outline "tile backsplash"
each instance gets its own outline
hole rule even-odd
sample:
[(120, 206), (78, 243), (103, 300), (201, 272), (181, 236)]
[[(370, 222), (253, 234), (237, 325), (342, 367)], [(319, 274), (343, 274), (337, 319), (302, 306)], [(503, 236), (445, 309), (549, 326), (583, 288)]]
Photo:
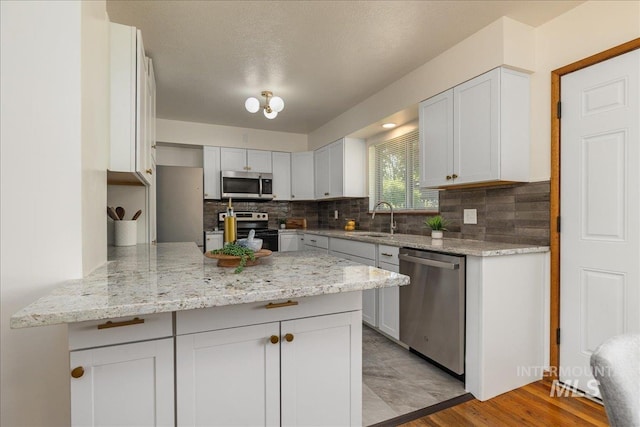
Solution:
[[(511, 184), (502, 186), (440, 191), (440, 214), (450, 222), (445, 237), (459, 238), (514, 243), (549, 245), (549, 204), (550, 188), (549, 181), (531, 183)], [(316, 202), (259, 202), (237, 201), (233, 202), (235, 211), (265, 211), (270, 215), (269, 227), (277, 228), (279, 218), (307, 218), (308, 228), (343, 229), (347, 219), (355, 219), (358, 230), (389, 232), (389, 213), (378, 212), (373, 222), (369, 213), (369, 198), (357, 198)], [(429, 235), (431, 230), (423, 224), (428, 215), (413, 213), (399, 213), (394, 215), (397, 225), (396, 233), (408, 234)], [(204, 226), (207, 231), (217, 225), (217, 213), (226, 210), (226, 202), (205, 200), (204, 207)], [(463, 209), (477, 209), (477, 224), (463, 224)], [(334, 213), (337, 209), (339, 218), (334, 220)]]

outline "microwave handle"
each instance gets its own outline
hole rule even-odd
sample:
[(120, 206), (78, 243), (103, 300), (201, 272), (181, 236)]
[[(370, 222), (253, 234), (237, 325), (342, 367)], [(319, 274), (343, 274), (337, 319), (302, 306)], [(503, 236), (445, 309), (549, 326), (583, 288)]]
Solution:
[(260, 199), (262, 197), (263, 189), (263, 184), (261, 174), (258, 178), (259, 182), (259, 195)]

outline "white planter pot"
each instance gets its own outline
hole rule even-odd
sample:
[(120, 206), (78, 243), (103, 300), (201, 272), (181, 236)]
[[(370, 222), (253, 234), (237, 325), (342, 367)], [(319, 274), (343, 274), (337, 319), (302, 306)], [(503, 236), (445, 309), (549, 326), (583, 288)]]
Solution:
[(443, 237), (443, 231), (439, 230), (432, 230), (431, 235), (432, 239), (442, 239)]
[(280, 229), (286, 229), (286, 224), (280, 224)]

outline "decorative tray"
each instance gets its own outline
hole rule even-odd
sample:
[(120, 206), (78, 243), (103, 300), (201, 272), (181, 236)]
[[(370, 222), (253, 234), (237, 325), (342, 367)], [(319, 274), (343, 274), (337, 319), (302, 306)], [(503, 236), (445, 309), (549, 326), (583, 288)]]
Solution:
[[(237, 256), (221, 254), (213, 254), (209, 251), (207, 251), (203, 254), (208, 258), (217, 259), (218, 261), (217, 265), (220, 267), (238, 267), (240, 263), (241, 257)], [(254, 253), (255, 260), (247, 259), (246, 262), (246, 266), (253, 266), (259, 264), (260, 258), (272, 255), (272, 251), (267, 249), (261, 249)]]

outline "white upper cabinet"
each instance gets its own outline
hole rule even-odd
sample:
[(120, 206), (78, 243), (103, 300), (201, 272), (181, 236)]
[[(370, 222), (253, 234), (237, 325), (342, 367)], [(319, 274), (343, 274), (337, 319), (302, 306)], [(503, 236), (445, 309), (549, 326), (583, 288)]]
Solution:
[(421, 185), (425, 187), (443, 187), (456, 185), (502, 181), (529, 181), (530, 124), (530, 92), (528, 75), (504, 68), (497, 68), (479, 76), (421, 103), (419, 108), (420, 128)]
[(320, 199), (344, 197), (366, 197), (365, 183), (366, 169), (366, 145), (364, 140), (352, 138), (343, 138), (319, 149), (314, 152), (315, 174), (315, 198)]
[(204, 199), (221, 199), (221, 186), (220, 182), (221, 176), (221, 164), (220, 155), (221, 151), (220, 147), (205, 146), (203, 149), (203, 159), (204, 181)]
[(273, 178), (273, 200), (291, 200), (291, 153), (283, 152), (272, 152)]
[(314, 200), (314, 151), (308, 151), (306, 152), (295, 152), (291, 154), (291, 200)]
[(155, 93), (148, 93), (155, 90), (155, 81), (153, 77), (153, 70), (145, 56), (141, 32), (133, 27), (112, 23), (110, 27), (110, 72), (111, 80), (110, 101), (111, 115), (110, 138), (110, 156), (109, 171), (135, 173), (143, 183), (148, 185), (152, 182), (153, 164), (152, 146), (155, 138)]
[(329, 146), (325, 146), (315, 151), (314, 154), (315, 188), (314, 193), (316, 199), (326, 198), (330, 195), (331, 175)]
[(421, 169), (420, 182), (421, 186), (425, 187), (442, 185), (443, 179), (452, 174), (453, 166), (453, 88), (420, 103), (419, 118), (420, 127), (419, 131), (421, 160), (420, 165)]
[(225, 171), (238, 171), (259, 172), (272, 173), (272, 151), (255, 150), (221, 147), (221, 169)]

